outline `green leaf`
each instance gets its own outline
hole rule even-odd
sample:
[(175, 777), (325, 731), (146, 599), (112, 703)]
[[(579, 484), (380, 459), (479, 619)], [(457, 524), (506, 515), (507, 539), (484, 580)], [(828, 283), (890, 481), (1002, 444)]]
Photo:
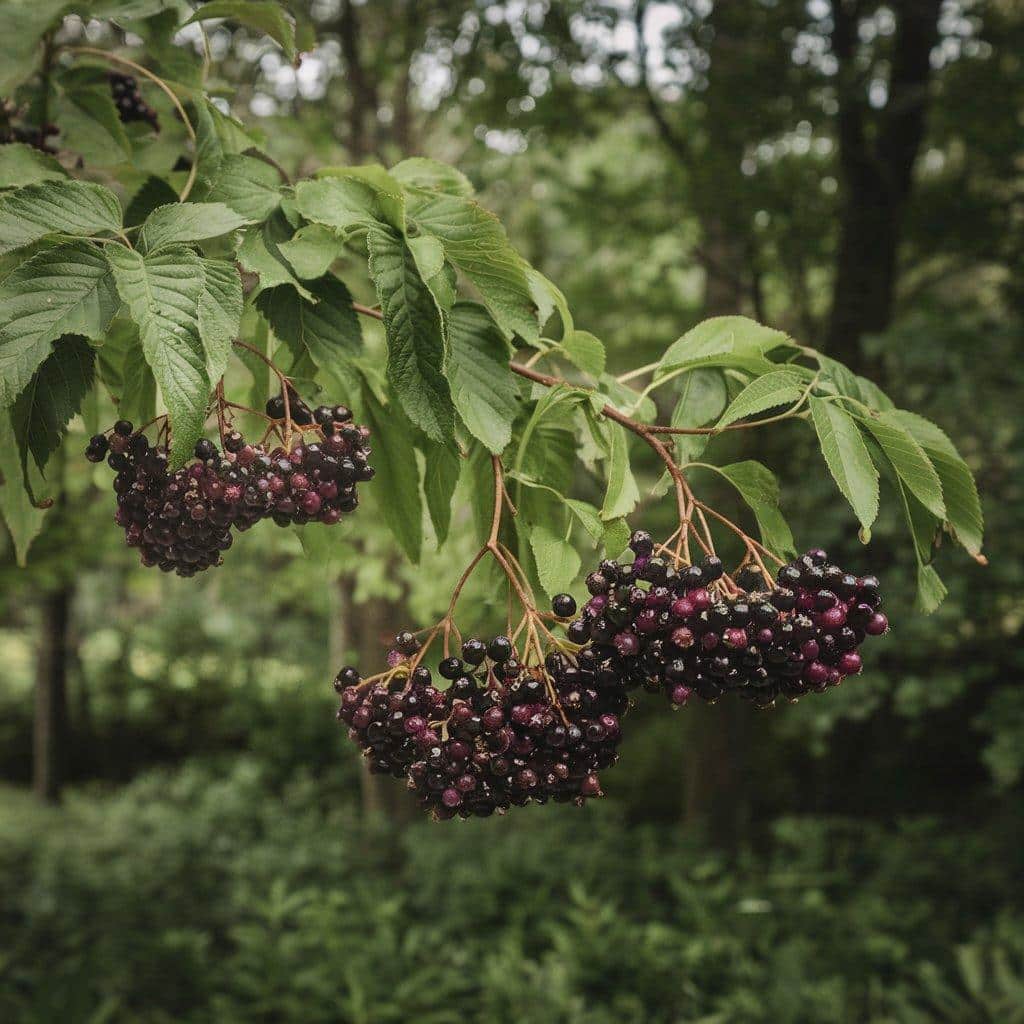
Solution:
[(685, 366), (706, 363), (760, 367), (765, 363), (764, 354), (774, 348), (793, 344), (785, 333), (759, 324), (743, 316), (723, 316), (705, 320), (680, 338), (667, 349), (659, 363), (660, 374)]
[(393, 403), (385, 409), (379, 402), (369, 387), (364, 387), (363, 394), (365, 418), (372, 432), (373, 462), (376, 472), (371, 486), (383, 519), (411, 561), (417, 563), (421, 554), (423, 509), (420, 496), (419, 473), (416, 459), (413, 432), (401, 409)]
[(581, 567), (581, 558), (573, 546), (564, 538), (556, 534), (545, 523), (534, 523), (529, 526), (529, 541), (536, 565), (537, 573), (543, 589), (551, 597), (568, 589), (576, 577)]
[(555, 284), (523, 260), (523, 267), (534, 303), (538, 309), (538, 322), (541, 327), (545, 326), (555, 311), (559, 313), (561, 324), (561, 339), (568, 338), (575, 330), (574, 321), (565, 296)]
[(38, 63), (40, 38), (59, 18), (70, 4), (65, 0), (25, 0), (18, 2), (8, 1), (0, 5), (0, 96), (10, 96), (17, 85), (30, 76)]
[(67, 176), (66, 172), (57, 160), (32, 146), (21, 143), (0, 144), (0, 188), (18, 187), (50, 180), (60, 180)]
[(221, 160), (214, 177), (212, 186), (206, 200), (210, 203), (223, 203), (248, 221), (261, 222), (268, 218), (279, 206), (281, 197), (279, 172), (263, 160), (240, 154), (227, 154)]
[(518, 385), (508, 368), (509, 348), (504, 337), (484, 307), (474, 303), (460, 302), (453, 307), (450, 323), (451, 352), (447, 372), (456, 409), (469, 431), (494, 454), (500, 454), (511, 440), (512, 427), (520, 408)]
[(929, 614), (935, 611), (944, 600), (948, 592), (942, 580), (934, 568), (929, 565), (919, 565), (917, 573), (917, 598), (918, 606), (924, 613)]
[(723, 427), (751, 415), (795, 402), (802, 396), (804, 389), (797, 374), (789, 370), (783, 369), (767, 373), (754, 379), (733, 400), (717, 424), (718, 427)]
[(392, 227), (400, 234), (406, 235), (405, 194), (402, 184), (392, 177), (384, 167), (378, 164), (363, 165), (343, 167), (322, 167), (316, 173), (317, 179), (328, 178), (360, 182), (373, 193), (376, 219)]
[(386, 223), (386, 218), (379, 204), (377, 192), (369, 183), (357, 177), (328, 177), (311, 181), (300, 181), (295, 188), (295, 202), (298, 212), (308, 220), (344, 233), (372, 228)]
[(282, 49), (290, 62), (297, 57), (295, 46), (295, 27), (281, 6), (272, 0), (212, 0), (198, 9), (184, 25), (215, 18), (222, 18), (254, 28), (276, 41)]
[(203, 258), (204, 286), (199, 299), (198, 312), (199, 330), (205, 353), (207, 374), (211, 383), (217, 382), (225, 373), (232, 349), (232, 342), (239, 335), (243, 304), (241, 280), (235, 264), (226, 260)]
[(469, 197), (473, 195), (474, 189), (470, 181), (462, 172), (451, 166), (429, 158), (413, 157), (402, 161), (390, 169), (390, 175), (403, 184), (413, 188), (419, 188), (461, 197)]
[(886, 411), (873, 416), (860, 417), (859, 421), (873, 436), (900, 478), (910, 491), (929, 511), (943, 521), (946, 517), (941, 482), (935, 468), (919, 443), (911, 434), (893, 411)]
[[(723, 372), (718, 368), (698, 367), (683, 374), (681, 389), (670, 420), (671, 427), (692, 429), (703, 427), (720, 416), (728, 402), (728, 390)], [(707, 434), (675, 435), (674, 441), (676, 450), (681, 460), (685, 462), (699, 458), (706, 448), (711, 436)]]
[(408, 417), (433, 441), (443, 442), (452, 437), (454, 426), (454, 409), (448, 383), (444, 375), (446, 348), (440, 311), (432, 294), (419, 275), (414, 258), (404, 240), (376, 227), (368, 233), (369, 269), (381, 304), (388, 346), (387, 376)]
[(835, 402), (812, 397), (809, 401), (812, 419), (826, 463), (840, 491), (847, 499), (864, 529), (869, 530), (877, 517), (879, 506), (879, 483), (878, 472), (872, 461), (856, 423), (849, 414)]
[(615, 557), (623, 552), (628, 545), (631, 534), (628, 522), (624, 518), (613, 520), (606, 524), (602, 542), (606, 556)]
[(753, 512), (761, 535), (762, 543), (776, 555), (783, 557), (796, 554), (792, 534), (779, 508), (779, 484), (773, 473), (759, 462), (749, 460), (720, 468), (719, 472), (730, 481)]
[(23, 187), (0, 197), (0, 254), (10, 252), (53, 234), (87, 236), (119, 231), (121, 227), (121, 210), (117, 197), (102, 185), (68, 179), (60, 181), (49, 181)]
[(247, 218), (220, 202), (202, 203), (175, 203), (162, 206), (153, 211), (142, 226), (139, 238), (140, 246), (144, 251), (154, 253), (173, 244), (199, 241), (216, 237), (238, 229), (247, 224)]
[(94, 351), (84, 338), (71, 336), (60, 341), (35, 373), (29, 385), (18, 398), (12, 409), (11, 418), (22, 454), (29, 450), (40, 470), (44, 468), (50, 456), (58, 447), (72, 417), (79, 411), (84, 395), (91, 387), (94, 379), (95, 357)]
[(310, 283), (309, 288), (315, 302), (304, 299), (291, 288), (282, 286), (263, 292), (257, 300), (256, 307), (268, 321), (276, 336), (287, 344), (297, 359), (307, 355), (319, 370), (323, 371), (329, 380), (344, 383), (350, 361), (360, 353), (362, 346), (360, 323), (352, 306), (352, 297), (345, 285), (337, 278), (329, 275)]
[(0, 378), (0, 408), (9, 406), (50, 352), (50, 343), (65, 334), (75, 334), (94, 339), (102, 337), (118, 306), (118, 300), (108, 266), (100, 249), (87, 242), (77, 241), (41, 251), (15, 269), (0, 286)]
[(300, 228), (290, 240), (282, 243), (279, 247), (280, 252), (291, 266), (298, 278), (305, 280), (309, 280), (321, 277), (327, 273), (331, 266), (344, 252), (344, 241), (331, 229), (318, 224), (311, 224)]
[(870, 408), (881, 411), (892, 410), (894, 406), (891, 400), (871, 381), (855, 374), (841, 362), (818, 353), (817, 357), (819, 364), (825, 375), (822, 382), (824, 386), (831, 384), (837, 393), (854, 399), (865, 404)]
[(599, 339), (588, 331), (575, 330), (562, 340), (561, 344), (562, 350), (567, 359), (584, 372), (595, 378), (600, 378), (604, 372), (606, 359), (604, 345)]
[(195, 443), (202, 433), (210, 392), (199, 320), (199, 304), (206, 281), (202, 260), (190, 250), (181, 246), (149, 256), (111, 245), (105, 253), (113, 271), (119, 294), (139, 329), (142, 347), (167, 407), (172, 428), (171, 467), (176, 470), (189, 458)]
[(973, 555), (980, 555), (984, 529), (982, 509), (976, 485), (971, 471), (947, 435), (933, 423), (918, 415), (904, 410), (896, 410), (894, 415), (918, 442), (931, 461), (940, 479), (948, 522), (959, 542)]
[(41, 530), (45, 512), (35, 506), (23, 483), (23, 472), (17, 442), (8, 410), (0, 409), (0, 512), (11, 536), (18, 565), (25, 566), (30, 544)]
[(157, 391), (156, 380), (137, 338), (137, 343), (126, 352), (123, 367), (123, 386), (118, 407), (118, 412), (120, 416), (136, 423), (147, 423), (155, 416)]
[(219, 110), (208, 97), (195, 99), (195, 128), (197, 136), (197, 179), (208, 187), (212, 186), (226, 155), (240, 153), (256, 145), (256, 140), (239, 121)]
[(536, 306), (522, 261), (509, 243), (504, 230), (497, 218), (468, 198), (415, 190), (408, 197), (408, 213), (419, 229), (440, 239), (448, 257), (476, 287), (499, 327), (508, 335), (519, 334), (528, 344), (540, 337)]
[(610, 449), (608, 461), (608, 479), (606, 495), (601, 512), (602, 520), (607, 521), (627, 516), (632, 512), (639, 500), (640, 495), (630, 467), (627, 439), (624, 430), (616, 429), (610, 432)]
[(245, 270), (258, 276), (259, 280), (258, 291), (286, 284), (292, 287), (305, 298), (312, 299), (312, 293), (299, 282), (279, 247), (291, 236), (291, 229), (282, 213), (278, 211), (262, 225), (253, 225), (246, 229), (237, 253), (238, 260)]
[(425, 460), (424, 489), (428, 509), (437, 539), (438, 548), (444, 544), (449, 532), (451, 517), (451, 503), (460, 476), (461, 466), (460, 458), (451, 450), (450, 446), (424, 442), (423, 449)]
[(62, 76), (63, 95), (59, 99), (55, 110), (51, 116), (61, 129), (61, 147), (81, 156), (88, 166), (108, 167), (130, 159), (132, 155), (132, 146), (116, 107), (104, 72), (98, 69), (81, 67), (70, 70)]

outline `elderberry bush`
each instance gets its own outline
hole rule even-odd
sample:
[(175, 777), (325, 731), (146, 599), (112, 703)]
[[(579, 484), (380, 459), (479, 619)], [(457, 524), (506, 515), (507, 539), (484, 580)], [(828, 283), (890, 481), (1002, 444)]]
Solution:
[(815, 548), (780, 569), (773, 585), (758, 572), (747, 571), (734, 580), (741, 592), (723, 588), (723, 565), (711, 555), (698, 565), (675, 566), (655, 555), (650, 535), (639, 530), (631, 537), (632, 562), (603, 561), (585, 580), (591, 595), (580, 616), (567, 626), (568, 637), (592, 657), (599, 670), (618, 678), (627, 690), (639, 686), (653, 692), (664, 691), (674, 706), (684, 705), (692, 694), (711, 703), (726, 694), (735, 694), (759, 707), (771, 707), (779, 697), (794, 699), (835, 686), (863, 668), (859, 648), (867, 637), (882, 635), (889, 625), (880, 608), (879, 581), (873, 576), (858, 577), (829, 562), (824, 551)]
[(589, 650), (576, 655), (550, 652), (542, 665), (526, 665), (506, 636), (496, 637), (486, 644), (472, 637), (463, 644), (461, 656), (442, 659), (435, 673), (419, 662), (418, 642), (412, 633), (402, 633), (387, 657), (391, 671), (364, 683), (355, 667), (342, 668), (333, 685), (342, 698), (337, 717), (349, 726), (349, 737), (360, 746), (373, 771), (407, 779), (422, 808), (440, 820), (505, 813), (509, 807), (550, 801), (583, 803), (586, 799), (602, 795), (599, 773), (617, 762), (621, 719), (630, 704), (617, 676), (600, 668)]
[(116, 473), (112, 485), (118, 500), (114, 520), (124, 529), (127, 545), (138, 548), (142, 564), (187, 577), (219, 564), (233, 540), (232, 530), (244, 532), (266, 517), (280, 526), (318, 522), (331, 526), (358, 507), (357, 483), (373, 479), (368, 430), (351, 422), (351, 412), (343, 406), (317, 408), (317, 421), (322, 441), (268, 449), (249, 442), (235, 430), (222, 437), (223, 450), (205, 437), (196, 443), (193, 462), (170, 474), (166, 446), (153, 444), (128, 421), (118, 421), (108, 435), (94, 435), (85, 452), (91, 462), (106, 461)]
[(111, 92), (120, 119), (123, 123), (138, 122), (147, 122), (155, 132), (159, 132), (159, 124), (157, 112), (145, 102), (138, 88), (137, 81), (133, 76), (109, 71), (108, 76)]

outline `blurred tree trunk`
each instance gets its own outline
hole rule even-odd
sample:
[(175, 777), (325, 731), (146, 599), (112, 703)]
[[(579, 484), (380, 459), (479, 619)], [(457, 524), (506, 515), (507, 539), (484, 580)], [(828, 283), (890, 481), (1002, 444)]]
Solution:
[(73, 594), (73, 585), (66, 583), (45, 595), (41, 603), (40, 644), (36, 667), (34, 731), (33, 736), (33, 790), (40, 800), (55, 803), (59, 801), (63, 782), (67, 737), (67, 670), (70, 611)]
[(876, 126), (871, 125), (865, 83), (856, 62), (858, 20), (863, 5), (856, 0), (834, 3), (833, 51), (840, 63), (838, 128), (840, 164), (844, 191), (840, 220), (840, 237), (827, 342), (830, 352), (860, 372), (868, 368), (858, 345), (864, 334), (884, 330), (892, 318), (902, 224), (911, 193), (913, 167), (924, 135), (931, 70), (930, 53), (936, 41), (940, 0), (906, 0), (892, 5), (898, 18), (886, 104)]

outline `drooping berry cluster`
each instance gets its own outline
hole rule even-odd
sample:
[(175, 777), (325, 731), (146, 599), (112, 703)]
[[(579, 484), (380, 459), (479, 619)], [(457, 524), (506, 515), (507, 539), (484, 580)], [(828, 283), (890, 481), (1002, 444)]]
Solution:
[(139, 91), (136, 79), (133, 76), (109, 71), (108, 76), (111, 91), (120, 120), (124, 123), (143, 121), (149, 123), (155, 132), (159, 132), (159, 124), (157, 112), (147, 104)]
[(599, 772), (617, 762), (622, 718), (629, 703), (618, 678), (600, 667), (589, 650), (575, 656), (552, 651), (542, 664), (524, 665), (507, 636), (499, 636), (487, 643), (471, 638), (462, 645), (461, 657), (444, 658), (438, 667), (438, 675), (449, 682), (446, 689), (435, 688), (433, 673), (418, 661), (420, 644), (412, 633), (402, 633), (387, 658), (392, 671), (376, 682), (362, 681), (356, 668), (342, 668), (334, 683), (342, 698), (337, 717), (349, 725), (349, 734), (369, 760), (372, 771), (407, 779), (423, 807), (439, 819), (488, 815), (531, 803), (583, 801), (602, 794)]
[(237, 430), (224, 434), (222, 450), (204, 437), (195, 446), (194, 461), (170, 474), (166, 446), (153, 445), (126, 420), (116, 423), (110, 435), (96, 435), (90, 440), (85, 456), (92, 462), (106, 461), (117, 472), (112, 484), (118, 500), (115, 521), (124, 529), (127, 544), (140, 550), (142, 564), (188, 576), (221, 563), (223, 554), (232, 544), (232, 530), (245, 531), (267, 516), (280, 526), (318, 522), (331, 526), (358, 506), (357, 483), (372, 479), (368, 430), (351, 422), (351, 412), (343, 406), (321, 407), (314, 413), (323, 441), (275, 448), (268, 452), (262, 445), (251, 445)]
[(867, 637), (883, 634), (889, 626), (880, 606), (879, 582), (874, 576), (857, 577), (828, 562), (826, 552), (815, 548), (780, 570), (773, 586), (758, 572), (748, 572), (736, 578), (748, 591), (722, 590), (723, 565), (712, 555), (699, 564), (677, 567), (656, 556), (650, 535), (638, 530), (631, 539), (633, 562), (604, 561), (586, 580), (591, 596), (580, 617), (568, 625), (568, 638), (591, 653), (599, 667), (624, 681), (625, 686), (664, 691), (674, 705), (684, 705), (692, 694), (710, 702), (732, 692), (760, 707), (770, 707), (779, 696), (794, 699), (810, 692), (820, 692), (861, 671), (860, 646)]

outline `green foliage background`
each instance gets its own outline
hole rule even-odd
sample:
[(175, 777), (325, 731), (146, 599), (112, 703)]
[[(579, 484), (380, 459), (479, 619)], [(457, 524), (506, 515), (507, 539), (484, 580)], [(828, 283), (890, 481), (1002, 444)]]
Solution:
[[(582, 327), (604, 339), (612, 373), (658, 359), (668, 343), (708, 312), (711, 242), (720, 226), (736, 306), (874, 374), (890, 396), (942, 424), (976, 473), (986, 510), (988, 568), (939, 553), (950, 596), (932, 617), (914, 611), (915, 568), (890, 501), (865, 550), (805, 431), (790, 423), (766, 439), (730, 436), (713, 441), (715, 462), (759, 458), (780, 470), (782, 502), (799, 545), (822, 544), (847, 564), (882, 576), (893, 632), (870, 653), (866, 673), (825, 698), (721, 723), (712, 709), (638, 711), (600, 807), (528, 809), (502, 820), (445, 825), (405, 820), (405, 794), (370, 790), (333, 716), (332, 670), (389, 628), (435, 619), (473, 545), (465, 530), (473, 495), (459, 492), (449, 546), (410, 568), (373, 515), (357, 516), (326, 544), (259, 526), (208, 579), (170, 580), (140, 569), (111, 523), (108, 471), (61, 452), (46, 471), (63, 479), (67, 497), (47, 515), (25, 571), (4, 536), (0, 578), (0, 1018), (18, 1021), (426, 1021), (607, 1022), (1018, 1021), (1024, 1004), (1024, 913), (1020, 893), (1021, 777), (1024, 770), (1020, 399), (1022, 346), (1020, 121), (1024, 24), (1011, 3), (945, 4), (927, 128), (905, 217), (892, 318), (848, 351), (829, 348), (828, 319), (844, 187), (825, 71), (799, 57), (798, 32), (827, 37), (827, 4), (729, 4), (721, 34), (731, 40), (702, 89), (667, 94), (663, 108), (690, 146), (683, 156), (661, 137), (642, 93), (597, 31), (621, 5), (552, 3), (527, 16), (506, 4), (381, 2), (358, 6), (364, 91), (347, 71), (345, 3), (293, 10), (322, 37), (313, 73), (295, 75), (273, 44), (233, 21), (211, 33), (216, 88), (290, 172), (424, 153), (457, 163), (530, 260), (563, 288)], [(64, 589), (73, 604), (65, 801), (59, 809), (35, 806), (24, 789), (31, 776), (32, 694), (46, 598)], [(863, 90), (891, 56), (885, 9), (864, 3)], [(494, 629), (493, 578), (482, 576), (468, 593), (467, 623)], [(644, 503), (644, 527), (671, 529), (670, 502)], [(634, 467), (645, 494), (659, 469), (641, 456)], [(667, 61), (678, 75), (688, 46), (681, 39)]]

